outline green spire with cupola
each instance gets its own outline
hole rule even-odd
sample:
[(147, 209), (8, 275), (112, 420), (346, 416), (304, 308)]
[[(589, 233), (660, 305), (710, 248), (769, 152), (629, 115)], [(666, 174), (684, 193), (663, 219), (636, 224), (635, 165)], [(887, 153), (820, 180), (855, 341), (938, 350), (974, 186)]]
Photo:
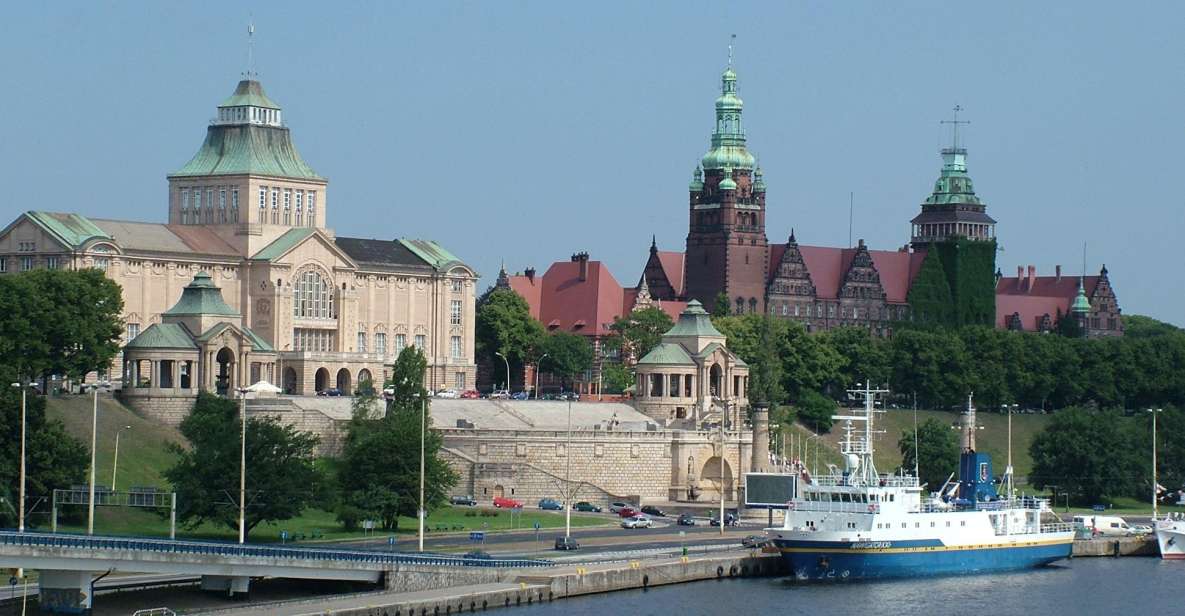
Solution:
[(723, 178), (718, 185), (720, 191), (734, 191), (737, 189), (737, 185), (732, 176), (733, 175), (733, 171), (731, 167), (725, 167), (723, 171)]
[(697, 192), (702, 191), (704, 187), (703, 176), (703, 170), (698, 164), (693, 173), (693, 179), (689, 185), (689, 190), (692, 192)]
[(1086, 296), (1082, 277), (1080, 277), (1076, 296), (1070, 308), (1071, 312), (1077, 315), (1089, 313), (1091, 308), (1088, 298)]
[(729, 64), (722, 76), (721, 95), (716, 99), (715, 106), (716, 123), (711, 137), (711, 148), (701, 159), (703, 170), (719, 170), (729, 167), (736, 169), (752, 170), (755, 162), (753, 155), (749, 153), (746, 147), (746, 139), (742, 121), (743, 102), (737, 93), (737, 76), (732, 67), (730, 46)]

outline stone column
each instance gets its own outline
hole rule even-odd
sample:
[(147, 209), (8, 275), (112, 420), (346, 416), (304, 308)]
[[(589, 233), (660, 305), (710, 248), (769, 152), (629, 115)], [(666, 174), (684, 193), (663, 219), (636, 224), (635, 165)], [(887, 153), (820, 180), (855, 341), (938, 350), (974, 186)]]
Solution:
[(766, 406), (755, 406), (751, 410), (752, 430), (751, 463), (750, 467), (752, 472), (769, 472), (770, 468), (769, 459), (769, 412)]

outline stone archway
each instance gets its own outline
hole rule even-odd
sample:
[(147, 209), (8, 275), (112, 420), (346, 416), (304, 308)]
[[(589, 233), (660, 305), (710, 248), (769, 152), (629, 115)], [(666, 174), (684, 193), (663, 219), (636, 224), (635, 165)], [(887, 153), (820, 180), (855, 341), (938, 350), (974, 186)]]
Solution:
[(352, 391), (351, 388), (351, 376), (349, 370), (345, 368), (343, 368), (338, 371), (336, 378), (336, 388), (344, 395), (350, 395)]
[(229, 347), (224, 347), (217, 352), (215, 359), (216, 366), (215, 371), (215, 390), (218, 395), (227, 396), (232, 389), (236, 386), (233, 377), (235, 365), (235, 356), (233, 351)]
[(493, 498), (497, 499), (498, 498), (502, 498), (504, 495), (504, 487), (501, 485), (495, 485), (493, 489)]
[(324, 368), (319, 368), (315, 374), (315, 386), (314, 388), (315, 392), (320, 392), (329, 388), (329, 371)]
[(735, 484), (732, 467), (727, 460), (723, 460), (723, 470), (721, 466), (721, 457), (713, 456), (707, 460), (701, 468), (699, 485), (702, 495), (709, 500), (719, 500), (722, 490), (726, 500), (734, 497)]
[(723, 372), (719, 364), (714, 363), (709, 370), (710, 395), (714, 397), (722, 397), (724, 394), (722, 387), (723, 381), (722, 374)]
[(282, 385), (283, 392), (286, 394), (295, 394), (298, 390), (298, 386), (297, 373), (295, 369), (291, 367), (286, 367), (284, 370)]

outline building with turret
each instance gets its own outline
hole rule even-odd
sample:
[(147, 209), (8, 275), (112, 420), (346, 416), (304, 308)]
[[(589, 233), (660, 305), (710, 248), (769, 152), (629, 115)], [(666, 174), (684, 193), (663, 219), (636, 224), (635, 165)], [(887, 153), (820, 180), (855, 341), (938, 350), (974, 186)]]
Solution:
[[(163, 222), (113, 220), (87, 213), (25, 212), (0, 232), (0, 273), (35, 269), (100, 268), (122, 288), (128, 362), (116, 365), (108, 376), (140, 401), (194, 395), (200, 388), (225, 393), (263, 379), (282, 386), (287, 393), (309, 395), (334, 389), (349, 393), (363, 380), (382, 381), (395, 357), (406, 346), (415, 345), (428, 356), (428, 387), (473, 388), (475, 271), (444, 247), (429, 240), (338, 237), (329, 225), (328, 182), (299, 153), (280, 107), (253, 77), (240, 81), (231, 96), (219, 104), (196, 155), (168, 176)], [(215, 315), (196, 320), (180, 317), (187, 294), (217, 294)], [(175, 357), (154, 345), (163, 344), (186, 349)], [(209, 341), (225, 341), (217, 349)]]

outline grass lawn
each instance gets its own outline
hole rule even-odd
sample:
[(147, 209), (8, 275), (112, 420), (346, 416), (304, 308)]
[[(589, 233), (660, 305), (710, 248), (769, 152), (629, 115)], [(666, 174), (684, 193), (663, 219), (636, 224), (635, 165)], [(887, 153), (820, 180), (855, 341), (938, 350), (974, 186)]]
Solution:
[[(526, 509), (512, 515), (510, 511), (490, 508), (449, 507), (430, 513), (426, 521), (428, 535), (447, 531), (458, 532), (475, 530), (498, 531), (533, 528), (535, 522), (539, 522), (541, 528), (562, 528), (564, 524), (563, 512), (548, 512)], [(376, 530), (372, 533), (346, 532), (337, 521), (334, 513), (310, 508), (299, 518), (278, 522), (260, 524), (248, 535), (252, 542), (280, 542), (280, 532), (285, 530), (292, 536), (303, 534), (309, 540), (316, 534), (325, 540), (351, 539), (393, 534), (388, 531)], [(100, 508), (96, 513), (95, 533), (109, 535), (168, 536), (168, 521), (148, 511)], [(192, 531), (178, 528), (178, 538), (209, 539), (231, 541), (237, 540), (237, 530), (211, 524), (205, 524)], [(612, 524), (616, 521), (603, 517), (573, 513), (572, 526), (582, 527)], [(418, 531), (416, 518), (401, 517), (396, 535), (413, 535)], [(69, 524), (60, 523), (59, 529), (71, 532), (85, 532), (85, 522)], [(483, 510), (490, 517), (481, 517)]]
[[(880, 472), (891, 472), (901, 465), (901, 456), (897, 444), (904, 431), (913, 434), (913, 410), (890, 410), (877, 416), (877, 426), (885, 433), (876, 435), (876, 463)], [(997, 475), (1003, 474), (1007, 464), (1008, 439), (1007, 414), (981, 412), (975, 417), (982, 428), (976, 435), (976, 443), (979, 451), (990, 453), (993, 458), (993, 472)], [(1019, 477), (1026, 477), (1032, 470), (1032, 459), (1029, 453), (1029, 446), (1050, 419), (1050, 415), (1034, 414), (1014, 414), (1012, 420), (1012, 455), (1015, 474)], [(917, 415), (918, 424), (932, 418), (946, 425), (956, 426), (961, 415), (957, 412), (918, 410)], [(840, 430), (837, 425), (833, 430), (833, 437), (840, 438)], [(953, 468), (947, 472), (958, 470)]]

